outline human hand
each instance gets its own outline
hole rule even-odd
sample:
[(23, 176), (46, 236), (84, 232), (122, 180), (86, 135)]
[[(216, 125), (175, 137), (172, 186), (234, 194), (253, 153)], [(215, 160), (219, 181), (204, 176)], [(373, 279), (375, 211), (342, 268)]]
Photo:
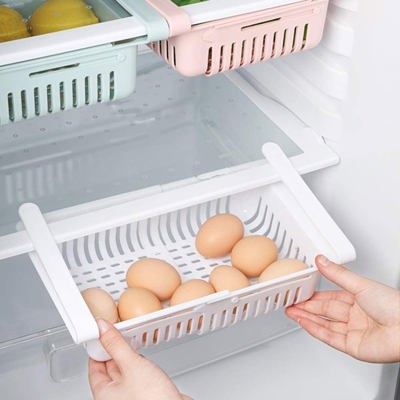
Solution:
[(190, 400), (190, 398), (179, 393), (175, 385), (160, 367), (133, 351), (133, 350), (114, 326), (108, 322), (103, 320), (97, 320), (100, 332), (100, 340), (104, 348), (113, 359), (106, 362), (99, 362), (89, 358), (89, 380), (91, 389), (95, 400)]
[(396, 362), (400, 361), (400, 291), (377, 282), (360, 276), (343, 267), (333, 263), (323, 256), (318, 256), (315, 263), (322, 275), (342, 288), (342, 291), (334, 291), (316, 292), (310, 300), (287, 308), (286, 313), (288, 317), (296, 321), (309, 333), (316, 338), (336, 349), (346, 353), (359, 360), (379, 363)]

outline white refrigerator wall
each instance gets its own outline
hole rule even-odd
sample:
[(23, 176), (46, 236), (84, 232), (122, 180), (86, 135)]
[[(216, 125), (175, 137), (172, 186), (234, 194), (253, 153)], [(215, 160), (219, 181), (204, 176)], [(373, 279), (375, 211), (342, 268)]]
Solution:
[[(397, 93), (400, 88), (400, 56), (394, 49), (394, 39), (397, 34), (398, 16), (400, 12), (400, 4), (394, 1), (378, 2), (358, 2), (342, 0), (332, 2), (326, 30), (327, 34), (319, 47), (306, 53), (283, 58), (248, 68), (245, 74), (260, 91), (282, 103), (320, 135), (340, 156), (341, 162), (338, 166), (306, 176), (310, 185), (357, 248), (358, 259), (353, 266), (357, 271), (397, 286), (400, 278), (400, 206), (398, 200), (400, 192), (400, 130), (396, 117), (399, 105)], [(334, 48), (326, 40), (336, 28), (338, 32), (347, 32), (347, 39), (353, 40), (350, 52), (345, 42), (338, 41)], [(346, 7), (340, 23), (332, 23), (333, 17), (342, 6)], [(338, 75), (342, 76), (340, 94), (334, 94), (334, 86), (339, 83)], [(307, 111), (310, 104), (316, 106), (311, 117)], [(305, 64), (314, 65), (314, 69), (303, 69)], [(322, 84), (324, 75), (332, 81)], [(277, 76), (281, 78), (278, 87), (274, 80)], [(301, 91), (306, 86), (309, 90)]]
[(394, 50), (394, 39), (397, 35), (398, 16), (400, 12), (400, 3), (393, 1), (384, 2), (361, 2), (356, 23), (355, 38), (352, 58), (350, 62), (348, 96), (343, 102), (343, 129), (338, 139), (326, 141), (341, 156), (341, 162), (337, 167), (321, 172), (310, 178), (309, 182), (314, 190), (356, 247), (358, 259), (351, 267), (359, 272), (397, 287), (400, 282), (400, 141), (400, 130), (397, 117), (399, 110), (398, 91), (400, 87), (400, 54)]
[[(355, 246), (358, 255), (357, 260), (349, 266), (357, 272), (395, 287), (400, 287), (400, 130), (397, 117), (399, 110), (398, 90), (400, 89), (400, 54), (394, 51), (394, 38), (398, 36), (397, 29), (400, 5), (397, 1), (374, 2), (364, 1), (360, 4), (353, 54), (350, 65), (348, 98), (344, 101), (343, 116), (343, 131), (337, 140), (328, 140), (328, 144), (341, 156), (341, 163), (337, 166), (309, 177), (308, 183)], [(375, 399), (394, 399), (396, 380), (399, 369), (398, 365), (384, 365), (380, 373), (380, 383)], [(371, 369), (368, 379), (377, 379), (377, 370)]]
[[(300, 62), (296, 65), (290, 57), (250, 68), (254, 81), (259, 83), (260, 90), (288, 106), (291, 110), (310, 125), (316, 132), (324, 137), (329, 146), (339, 154), (341, 160), (340, 165), (305, 176), (306, 181), (325, 207), (355, 246), (358, 257), (350, 266), (352, 270), (395, 287), (400, 287), (400, 132), (397, 116), (399, 112), (398, 94), (400, 87), (400, 55), (395, 49), (395, 39), (398, 35), (398, 16), (400, 12), (400, 5), (397, 1), (374, 2), (367, 1), (353, 2), (344, 0), (332, 2), (327, 27), (328, 34), (319, 48), (298, 56)], [(383, 399), (394, 398), (398, 365), (387, 365), (380, 368), (372, 367), (367, 371), (360, 372), (359, 383), (377, 382), (379, 386), (370, 398)], [(329, 49), (326, 40), (333, 27), (333, 17), (338, 15), (337, 8), (342, 6), (348, 8), (339, 24), (353, 41), (350, 54), (344, 42), (336, 54)], [(276, 84), (268, 73), (275, 67), (293, 74), (294, 79), (288, 79), (286, 86), (283, 78)], [(315, 64), (315, 70), (299, 73), (303, 64)], [(321, 85), (323, 75), (330, 77), (331, 84)], [(307, 107), (312, 104), (312, 112), (308, 112)], [(324, 282), (322, 288), (329, 285)]]

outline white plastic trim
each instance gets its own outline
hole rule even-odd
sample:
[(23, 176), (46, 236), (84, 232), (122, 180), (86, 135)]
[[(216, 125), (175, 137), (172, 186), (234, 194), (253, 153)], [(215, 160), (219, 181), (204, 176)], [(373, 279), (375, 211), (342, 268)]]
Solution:
[(354, 31), (353, 27), (336, 20), (329, 15), (326, 22), (325, 33), (323, 41), (324, 46), (333, 52), (348, 57), (352, 55), (354, 44)]
[(30, 203), (24, 203), (19, 210), (19, 214), (27, 232), (32, 242), (35, 252), (30, 255), (33, 262), (52, 299), (63, 319), (75, 342), (80, 343), (98, 337), (98, 330), (97, 325), (93, 317), (85, 303), (75, 283), (47, 225), (37, 205)]
[(6, 65), (71, 51), (119, 41), (129, 39), (137, 38), (147, 35), (146, 27), (134, 17), (128, 17), (117, 20), (104, 22), (87, 26), (76, 28), (71, 30), (55, 32), (50, 34), (35, 36), (8, 42), (0, 43), (0, 67)]
[(203, 2), (180, 7), (185, 10), (190, 17), (192, 24), (197, 24), (206, 22), (235, 16), (248, 13), (255, 12), (270, 8), (296, 3), (300, 3), (304, 0), (249, 0), (245, 1), (241, 0), (210, 0)]
[[(141, 198), (135, 198), (135, 191), (128, 196), (131, 200), (109, 206), (113, 203), (106, 199), (93, 202), (93, 208), (82, 214), (75, 209), (75, 213), (67, 218), (63, 218), (63, 211), (58, 212), (56, 216), (61, 218), (56, 220), (55, 213), (51, 213), (53, 222), (49, 224), (49, 228), (56, 242), (59, 243), (104, 230), (117, 225), (136, 221), (150, 217), (156, 213), (168, 212), (197, 203), (207, 201), (235, 193), (276, 182), (280, 180), (278, 173), (268, 164), (224, 175), (198, 181), (190, 185), (177, 188), (173, 190), (163, 191), (156, 192), (152, 195)], [(0, 237), (0, 260), (33, 251), (34, 247), (26, 231), (19, 232)], [(301, 160), (294, 160), (301, 173), (309, 172), (322, 167), (310, 168), (310, 164), (302, 165)], [(333, 157), (331, 152), (329, 160), (324, 166), (336, 164), (337, 156)]]
[(326, 254), (334, 261), (340, 263), (355, 259), (356, 255), (354, 248), (326, 211), (318, 200), (301, 178), (279, 146), (273, 143), (268, 143), (263, 146), (263, 153), (268, 161), (276, 170), (285, 184), (293, 194), (302, 206), (306, 213), (318, 228), (320, 234), (327, 239), (330, 244), (332, 249), (339, 251), (334, 254)]
[(352, 11), (357, 11), (359, 7), (359, 4), (360, 0), (331, 0), (332, 4), (333, 4), (339, 7)]

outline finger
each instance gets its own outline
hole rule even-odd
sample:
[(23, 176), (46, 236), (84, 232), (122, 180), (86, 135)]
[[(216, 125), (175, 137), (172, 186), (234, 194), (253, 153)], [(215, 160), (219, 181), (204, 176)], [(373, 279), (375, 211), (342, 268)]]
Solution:
[(133, 350), (125, 340), (118, 330), (109, 322), (101, 319), (100, 318), (97, 322), (100, 332), (100, 340), (104, 348), (107, 352), (112, 358), (115, 362), (119, 369), (122, 375), (125, 372), (123, 371), (129, 369), (133, 366), (131, 365), (142, 358), (136, 353)]
[(321, 291), (319, 292), (315, 292), (311, 299), (314, 300), (336, 300), (344, 302), (350, 304), (348, 305), (353, 305), (355, 300), (353, 295), (351, 293), (344, 291)]
[(92, 359), (89, 359), (89, 369), (88, 367), (89, 382), (92, 392), (95, 393), (100, 388), (105, 385), (111, 382), (111, 380), (107, 373), (106, 367), (105, 363), (96, 361)]
[(344, 267), (340, 265), (334, 263), (329, 260), (324, 256), (316, 256), (316, 264), (321, 274), (331, 281), (352, 294), (357, 295), (357, 294), (371, 286), (372, 281), (364, 277), (360, 276)]
[(327, 320), (319, 316), (310, 313), (304, 310), (298, 309), (295, 307), (290, 307), (286, 309), (286, 315), (291, 319), (297, 322), (302, 319), (307, 318), (312, 321), (323, 327), (328, 329), (334, 332), (342, 334), (347, 334), (348, 330), (348, 327), (346, 323)]
[(106, 362), (106, 366), (107, 372), (110, 377), (113, 381), (119, 381), (121, 378), (121, 373), (115, 361), (114, 360), (110, 360)]
[(338, 321), (343, 322), (348, 322), (351, 306), (347, 303), (335, 300), (330, 300), (324, 301), (311, 299), (305, 302), (301, 303), (295, 305), (296, 308), (302, 309), (311, 313), (315, 314)]
[(346, 335), (334, 332), (326, 328), (307, 318), (301, 318), (298, 322), (302, 328), (308, 332), (312, 336), (319, 340), (340, 351), (345, 352), (346, 346)]
[(194, 400), (192, 398), (183, 394), (181, 394), (182, 400)]

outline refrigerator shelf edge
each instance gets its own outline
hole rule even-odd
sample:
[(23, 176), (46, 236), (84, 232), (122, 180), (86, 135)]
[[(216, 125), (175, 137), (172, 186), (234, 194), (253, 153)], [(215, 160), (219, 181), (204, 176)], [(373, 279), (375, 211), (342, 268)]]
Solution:
[[(26, 38), (0, 43), (0, 52), (2, 56), (0, 60), (0, 72), (4, 66), (82, 49), (123, 41), (131, 41), (137, 44), (168, 37), (168, 27), (165, 21), (143, 0), (136, 1), (135, 13), (131, 15), (124, 9), (118, 9), (118, 0), (103, 0), (95, 2), (90, 2), (86, 0), (95, 11), (100, 19), (100, 23), (54, 32), (48, 34), (33, 36)], [(24, 14), (24, 1), (20, 6), (15, 8)]]
[(118, 20), (114, 20), (92, 25), (36, 36), (0, 43), (0, 51), (2, 55), (0, 62), (0, 68), (13, 64), (77, 50), (125, 40), (137, 38), (143, 38), (147, 36), (147, 31), (145, 26), (134, 17), (129, 17)]
[[(195, 25), (208, 22), (260, 11), (283, 6), (308, 2), (309, 0), (229, 0), (208, 0), (192, 4), (181, 6), (176, 6), (171, 0), (150, 0), (149, 3), (154, 5), (159, 4), (161, 13), (164, 7), (171, 9), (173, 8), (180, 10), (187, 15), (190, 20), (191, 25)], [(117, 0), (124, 8), (133, 13), (135, 9), (135, 0)]]
[[(124, 221), (126, 216), (127, 209), (135, 209), (135, 215), (132, 220), (149, 217), (149, 207), (155, 198), (159, 198), (164, 206), (166, 212), (187, 206), (195, 194), (199, 197), (199, 201), (209, 201), (228, 194), (252, 189), (262, 185), (266, 185), (277, 182), (281, 179), (272, 166), (268, 164), (261, 164), (257, 162), (253, 167), (250, 162), (249, 167), (242, 166), (237, 170), (228, 168), (224, 171), (216, 171), (180, 182), (157, 186), (91, 202), (73, 207), (52, 212), (44, 216), (50, 223), (50, 228), (57, 243), (74, 239), (82, 234), (94, 233), (103, 229), (107, 229), (114, 224), (115, 220), (107, 218), (109, 208), (115, 209), (115, 217)], [(326, 145), (318, 142), (313, 133), (305, 134), (301, 136), (303, 153), (292, 158), (292, 162), (297, 171), (306, 173), (336, 164), (339, 160), (336, 154), (331, 151)], [(0, 237), (0, 260), (29, 252), (33, 250), (32, 244), (24, 230)], [(179, 202), (173, 201), (178, 198), (183, 200)]]
[[(220, 188), (227, 182), (231, 186), (245, 181), (249, 188), (277, 181), (278, 176), (262, 157), (261, 146), (268, 141), (273, 141), (282, 147), (298, 172), (302, 174), (336, 164), (339, 160), (322, 139), (284, 107), (273, 100), (262, 95), (236, 71), (211, 78), (202, 77), (187, 79), (180, 77), (150, 52), (139, 57), (139, 74), (144, 74), (138, 83), (137, 93), (124, 100), (95, 106), (92, 115), (87, 115), (88, 108), (22, 122), (4, 127), (0, 139), (0, 174), (5, 190), (0, 199), (3, 206), (2, 235), (14, 232), (18, 205), (24, 202), (34, 202), (40, 205), (48, 223), (85, 214), (139, 198), (151, 197), (155, 193), (165, 192), (196, 183), (206, 191), (210, 184)], [(0, 240), (0, 259), (30, 251), (26, 236), (21, 232)], [(154, 76), (160, 76), (164, 83), (154, 90)], [(155, 146), (165, 149), (157, 153), (157, 162), (152, 161)], [(171, 140), (181, 142), (180, 150), (170, 146)], [(71, 204), (71, 190), (78, 199)], [(161, 100), (168, 97), (167, 108)], [(177, 126), (177, 118), (186, 122)], [(54, 231), (57, 241), (61, 239), (58, 232)], [(105, 171), (104, 162), (109, 166)], [(69, 186), (66, 192), (65, 181)]]
[(302, 3), (305, 0), (250, 0), (246, 1), (240, 0), (209, 0), (180, 7), (189, 15), (193, 25), (211, 21), (259, 11), (291, 4)]

